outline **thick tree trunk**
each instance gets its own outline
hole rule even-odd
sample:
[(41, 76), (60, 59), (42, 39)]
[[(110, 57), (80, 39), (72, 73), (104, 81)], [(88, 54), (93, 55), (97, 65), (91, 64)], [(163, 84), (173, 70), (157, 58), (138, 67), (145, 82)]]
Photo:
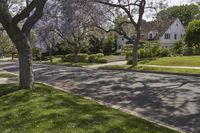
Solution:
[(29, 89), (33, 88), (34, 78), (32, 70), (32, 59), (31, 50), (29, 50), (28, 54), (19, 53), (19, 76), (20, 74), (19, 81), (20, 79), (19, 83), (19, 87), (22, 88), (27, 89), (31, 88)]
[(31, 89), (33, 88), (34, 80), (33, 70), (32, 57), (32, 48), (29, 40), (28, 35), (22, 34), (23, 33), (19, 33), (15, 35), (17, 36), (13, 36), (13, 41), (16, 45), (17, 51), (18, 49), (19, 66), (19, 87), (25, 89)]
[(133, 44), (132, 53), (133, 57), (132, 55), (132, 64), (133, 66), (137, 66), (138, 64), (138, 44), (134, 43), (136, 44)]
[(136, 26), (137, 35), (133, 44), (132, 55), (133, 55), (132, 58), (132, 64), (133, 66), (137, 66), (138, 64), (138, 47), (140, 40), (140, 26), (138, 26), (137, 28)]

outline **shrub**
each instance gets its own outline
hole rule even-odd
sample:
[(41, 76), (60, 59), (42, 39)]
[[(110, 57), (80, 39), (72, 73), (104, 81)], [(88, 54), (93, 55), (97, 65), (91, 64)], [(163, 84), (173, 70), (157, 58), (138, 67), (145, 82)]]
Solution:
[(160, 57), (168, 57), (172, 55), (170, 49), (166, 48), (162, 48), (160, 51)]
[[(74, 62), (74, 58), (75, 58), (74, 54), (70, 54), (63, 56), (62, 59), (63, 62)], [(78, 54), (78, 62), (87, 62), (88, 60), (88, 54), (84, 54), (80, 53), (82, 54)]]
[(132, 57), (132, 52), (130, 51), (126, 51), (125, 53), (126, 59), (128, 59)]
[(88, 60), (89, 63), (107, 63), (106, 57), (105, 59), (104, 56), (102, 53), (97, 53), (99, 54), (95, 54), (89, 55)]
[(128, 65), (132, 65), (133, 64), (133, 60), (130, 58), (129, 57), (127, 64)]
[(79, 55), (78, 53), (78, 62), (88, 62), (88, 57), (89, 55), (88, 54), (84, 54), (80, 53)]
[(186, 53), (186, 48), (184, 43), (180, 40), (181, 41), (178, 41), (173, 45), (171, 49), (174, 55), (182, 55)]
[(104, 54), (102, 53), (98, 53), (96, 54), (97, 58), (103, 58), (104, 56)]
[(62, 61), (65, 62), (73, 62), (74, 60), (74, 54), (69, 54), (64, 56), (63, 55)]
[(142, 48), (140, 50), (139, 48), (138, 54), (139, 58), (148, 58), (149, 56), (148, 55), (148, 51), (146, 49)]
[(96, 62), (97, 58), (96, 54), (91, 54), (93, 55), (89, 55), (88, 60), (89, 63), (93, 63)]
[(107, 63), (108, 62), (106, 58), (101, 58), (97, 59), (95, 63)]

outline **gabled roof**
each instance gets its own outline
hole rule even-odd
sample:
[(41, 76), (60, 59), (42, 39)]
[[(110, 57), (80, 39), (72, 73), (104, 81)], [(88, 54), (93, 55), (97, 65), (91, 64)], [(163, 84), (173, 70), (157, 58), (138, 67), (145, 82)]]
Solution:
[(143, 20), (141, 26), (141, 33), (146, 35), (146, 36), (141, 38), (142, 40), (146, 40), (148, 39), (147, 34), (151, 31), (157, 32), (158, 34), (159, 35), (155, 38), (157, 39), (164, 34), (167, 30), (173, 23), (177, 18), (172, 18), (174, 19), (166, 20), (159, 20), (151, 21), (147, 22)]

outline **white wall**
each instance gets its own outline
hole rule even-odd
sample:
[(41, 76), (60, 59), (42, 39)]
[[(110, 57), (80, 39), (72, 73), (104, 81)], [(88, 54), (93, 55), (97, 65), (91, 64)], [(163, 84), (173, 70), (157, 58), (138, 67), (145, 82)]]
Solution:
[[(167, 30), (160, 38), (161, 47), (165, 47), (169, 48), (170, 47), (176, 42), (181, 39), (182, 35), (186, 34), (185, 33), (185, 31), (184, 27), (179, 19), (177, 18), (173, 23)], [(169, 33), (170, 35), (170, 39), (165, 39), (165, 33)], [(176, 33), (177, 36), (176, 40), (174, 37)]]
[(117, 49), (121, 49), (122, 47), (128, 40), (119, 35), (118, 34), (117, 41)]

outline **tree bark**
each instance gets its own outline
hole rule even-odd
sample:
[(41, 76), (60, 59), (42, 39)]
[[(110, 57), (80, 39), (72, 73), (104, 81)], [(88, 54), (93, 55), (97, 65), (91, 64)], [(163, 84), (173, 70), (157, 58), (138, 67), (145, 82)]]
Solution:
[(133, 66), (137, 66), (138, 64), (138, 44), (134, 43), (136, 44), (133, 44), (132, 53), (133, 57), (132, 55), (132, 64)]
[(20, 74), (19, 79), (20, 79), (19, 86), (20, 88), (27, 89), (31, 88), (31, 89), (33, 88), (34, 78), (32, 70), (32, 55), (31, 55), (32, 53), (30, 48), (28, 54), (19, 53), (19, 76)]
[(49, 53), (50, 63), (53, 63), (52, 51), (52, 47), (49, 48)]
[(141, 32), (140, 31), (140, 23), (136, 28), (137, 35), (136, 36), (135, 40), (133, 44), (132, 53), (133, 57), (132, 55), (132, 64), (133, 66), (137, 66), (138, 64), (138, 44), (139, 46)]
[(77, 63), (78, 61), (78, 55), (79, 51), (80, 50), (76, 49), (74, 51), (74, 62)]
[[(34, 80), (33, 70), (32, 57), (32, 46), (31, 48), (29, 37), (24, 34), (19, 32), (16, 36), (13, 36), (13, 41), (16, 45), (18, 51), (19, 65), (19, 87), (25, 89), (31, 89), (33, 88)], [(19, 39), (20, 37), (20, 41)]]
[(12, 26), (7, 29), (7, 32), (9, 36), (15, 45), (17, 49), (18, 53), (19, 63), (19, 88), (28, 89), (33, 89), (34, 77), (32, 69), (32, 48), (30, 42), (30, 38), (29, 34), (26, 34), (17, 27), (12, 27)]

